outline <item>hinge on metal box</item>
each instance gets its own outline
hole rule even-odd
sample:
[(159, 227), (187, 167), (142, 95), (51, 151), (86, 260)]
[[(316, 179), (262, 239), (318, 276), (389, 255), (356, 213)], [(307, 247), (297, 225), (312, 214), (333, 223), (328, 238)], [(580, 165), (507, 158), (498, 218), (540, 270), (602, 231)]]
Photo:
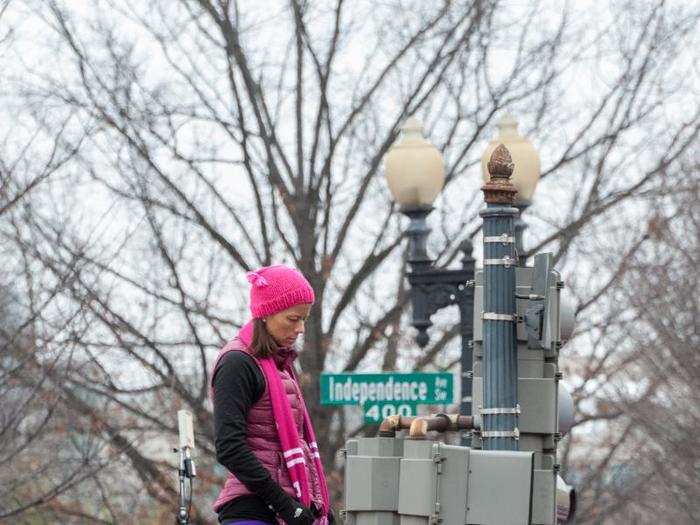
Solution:
[(445, 461), (445, 457), (438, 453), (433, 456), (433, 462), (436, 464), (436, 468), (437, 474), (442, 474), (442, 462)]
[(436, 474), (437, 472), (435, 487), (435, 494), (434, 513), (429, 518), (428, 524), (439, 524), (443, 520), (439, 517), (441, 505), (440, 502), (441, 485), (442, 463), (446, 458), (440, 453), (440, 443), (438, 442), (433, 444), (433, 454), (432, 458), (433, 462), (436, 466)]

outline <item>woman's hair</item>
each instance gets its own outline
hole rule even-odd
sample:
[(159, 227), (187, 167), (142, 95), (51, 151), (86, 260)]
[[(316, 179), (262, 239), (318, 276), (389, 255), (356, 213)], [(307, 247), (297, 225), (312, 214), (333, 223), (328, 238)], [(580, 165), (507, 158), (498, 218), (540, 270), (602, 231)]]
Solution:
[(250, 349), (253, 355), (262, 359), (274, 356), (276, 354), (278, 346), (276, 342), (267, 329), (265, 324), (262, 319), (256, 318), (254, 321), (254, 327), (252, 340), (250, 345)]

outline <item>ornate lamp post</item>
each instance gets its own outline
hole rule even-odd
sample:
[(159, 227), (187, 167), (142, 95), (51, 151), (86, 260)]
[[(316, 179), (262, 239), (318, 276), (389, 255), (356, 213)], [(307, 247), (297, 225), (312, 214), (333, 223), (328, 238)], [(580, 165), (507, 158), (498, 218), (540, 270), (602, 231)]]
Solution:
[[(385, 159), (386, 178), (391, 192), (396, 202), (400, 204), (402, 212), (410, 218), (410, 224), (407, 233), (409, 237), (409, 262), (411, 269), (408, 277), (411, 285), (412, 325), (419, 331), (416, 340), (421, 349), (430, 341), (426, 331), (432, 324), (430, 317), (439, 310), (450, 305), (458, 305), (460, 311), (461, 345), (461, 371), (462, 375), (460, 413), (464, 415), (472, 415), (471, 397), (472, 385), (471, 373), (472, 363), (474, 261), (471, 242), (465, 240), (460, 248), (464, 254), (461, 269), (451, 270), (437, 269), (427, 251), (427, 240), (430, 230), (425, 219), (433, 209), (432, 204), (444, 185), (444, 164), (441, 154), (432, 144), (424, 139), (420, 122), (414, 118), (408, 118), (401, 129), (401, 138), (392, 146)], [(461, 441), (465, 446), (468, 442), (468, 434), (462, 434)]]
[(540, 177), (540, 160), (539, 155), (528, 139), (520, 135), (517, 130), (518, 123), (511, 115), (505, 114), (497, 124), (498, 134), (496, 138), (490, 142), (481, 159), (482, 175), (485, 183), (489, 181), (489, 176), (487, 165), (494, 151), (499, 144), (503, 144), (509, 151), (515, 167), (511, 178), (511, 182), (518, 192), (513, 205), (521, 212), (514, 222), (515, 230), (516, 251), (518, 255), (519, 266), (525, 266), (526, 262), (525, 251), (523, 245), (523, 233), (527, 226), (521, 217), (531, 203), (533, 195)]
[(502, 144), (494, 150), (487, 166), (491, 179), (482, 187), (487, 207), (480, 213), (484, 220), (484, 263), (483, 277), (484, 287), (483, 314), (483, 394), (484, 406), (481, 412), (483, 419), (482, 431), (483, 445), (485, 450), (518, 450), (517, 416), (518, 412), (518, 358), (516, 334), (516, 259), (514, 221), (519, 211), (512, 206), (517, 190), (510, 180), (514, 167), (510, 154)]

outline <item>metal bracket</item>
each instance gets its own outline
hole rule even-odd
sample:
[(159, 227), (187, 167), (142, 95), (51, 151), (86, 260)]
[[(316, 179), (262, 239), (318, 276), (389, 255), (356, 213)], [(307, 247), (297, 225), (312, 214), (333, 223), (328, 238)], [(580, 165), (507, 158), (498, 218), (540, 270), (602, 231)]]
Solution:
[(442, 469), (442, 463), (446, 458), (441, 453), (441, 444), (438, 442), (433, 445), (433, 462), (436, 467), (435, 499), (434, 506), (434, 513), (429, 518), (429, 525), (434, 524), (436, 525), (442, 522), (442, 518), (440, 516), (441, 510), (440, 493), (440, 489)]
[(519, 440), (520, 433), (517, 427), (512, 431), (481, 431), (481, 438), (497, 438), (506, 437), (506, 438), (510, 437)]
[(513, 322), (516, 320), (516, 316), (511, 314), (507, 314), (488, 312), (482, 312), (481, 318), (484, 320), (502, 321), (506, 321)]
[(498, 236), (486, 236), (482, 239), (484, 243), (502, 243), (504, 244), (515, 243), (515, 239), (514, 236), (509, 236), (506, 232)]
[(446, 270), (433, 268), (428, 270), (413, 271), (407, 275), (411, 286), (412, 324), (418, 331), (416, 340), (421, 349), (429, 343), (428, 329), (432, 326), (431, 316), (443, 308), (452, 305), (457, 305), (462, 309), (466, 309), (470, 318), (472, 314), (470, 310), (473, 303), (474, 291), (474, 268), (464, 268), (460, 270)]
[(527, 303), (524, 316), (525, 327), (528, 343), (528, 349), (544, 350), (546, 349), (543, 345), (549, 306), (548, 301), (550, 276), (554, 263), (552, 254), (548, 253), (540, 253), (535, 256), (533, 271), (532, 282), (527, 299)]
[(518, 415), (521, 414), (521, 408), (519, 404), (516, 404), (516, 406), (511, 408), (483, 408), (479, 407), (479, 413), (483, 415), (488, 415), (509, 414), (514, 414)]
[(517, 259), (506, 256), (501, 259), (484, 259), (484, 266), (503, 266), (507, 268), (517, 266)]
[(533, 294), (517, 294), (516, 292), (515, 296), (517, 299), (521, 299), (533, 301), (540, 301), (545, 299), (545, 297), (541, 295)]

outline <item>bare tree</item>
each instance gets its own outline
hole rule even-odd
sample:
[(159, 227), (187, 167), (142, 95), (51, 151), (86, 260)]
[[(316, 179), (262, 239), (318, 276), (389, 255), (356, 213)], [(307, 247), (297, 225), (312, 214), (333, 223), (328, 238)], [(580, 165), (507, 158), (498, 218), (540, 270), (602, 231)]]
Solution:
[[(601, 462), (588, 460), (588, 469), (605, 471), (605, 476), (587, 476), (580, 488), (591, 496), (584, 499), (583, 523), (653, 522), (696, 523), (699, 518), (697, 474), (700, 461), (694, 437), (700, 429), (699, 399), (700, 363), (697, 351), (700, 346), (700, 334), (697, 321), (700, 305), (698, 298), (699, 279), (693, 266), (700, 256), (700, 220), (697, 203), (700, 192), (697, 161), (687, 162), (679, 177), (668, 181), (666, 198), (659, 199), (657, 211), (649, 222), (643, 246), (626, 261), (625, 273), (613, 292), (628, 306), (620, 317), (621, 333), (626, 341), (610, 359), (610, 365), (621, 370), (609, 380), (604, 413), (617, 422), (601, 432), (613, 443)], [(572, 469), (583, 469), (581, 462), (573, 461)]]
[[(36, 510), (54, 502), (58, 496), (72, 490), (106, 465), (96, 457), (101, 444), (93, 439), (88, 428), (78, 435), (78, 411), (64, 410), (58, 386), (66, 369), (54, 352), (42, 352), (43, 345), (50, 344), (60, 329), (51, 322), (50, 307), (62, 287), (62, 282), (37, 290), (32, 273), (38, 269), (34, 260), (15, 244), (2, 242), (0, 257), (3, 262), (0, 275), (0, 520), (31, 516)], [(24, 205), (69, 163), (80, 146), (80, 140), (65, 140), (66, 120), (46, 136), (43, 124), (23, 126), (18, 122), (0, 141), (0, 221), (5, 235), (28, 226), (21, 218)], [(11, 28), (0, 35), (0, 46), (7, 46), (13, 33)], [(6, 14), (11, 2), (3, 2), (0, 6), (0, 20)], [(69, 348), (59, 354), (71, 353)]]
[[(682, 52), (699, 17), (691, 6), (679, 11), (655, 1), (634, 7), (611, 5), (598, 30), (574, 7), (557, 12), (535, 3), (522, 9), (493, 2), (316, 3), (295, 1), (260, 8), (228, 1), (184, 0), (177, 2), (93, 2), (87, 10), (54, 1), (35, 1), (24, 11), (51, 36), (50, 48), (38, 48), (55, 65), (12, 70), (12, 95), (47, 137), (62, 136), (70, 155), (62, 169), (70, 183), (49, 186), (14, 210), (2, 231), (3, 240), (28, 262), (24, 290), (51, 297), (41, 324), (54, 328), (51, 341), (35, 359), (57, 352), (60, 375), (47, 378), (69, 411), (86, 416), (102, 446), (97, 458), (111, 466), (79, 480), (102, 491), (103, 501), (72, 499), (71, 514), (62, 495), (52, 498), (54, 512), (69, 519), (120, 521), (120, 510), (107, 502), (122, 498), (153, 521), (175, 500), (167, 446), (175, 431), (175, 411), (184, 406), (195, 414), (203, 476), (196, 508), (200, 520), (208, 520), (207, 504), (223, 473), (215, 471), (207, 373), (216, 350), (246, 319), (244, 270), (282, 260), (297, 265), (309, 278), (318, 294), (301, 353), (304, 388), (329, 468), (348, 431), (341, 413), (319, 406), (318, 374), (325, 370), (359, 370), (383, 361), (386, 368), (448, 366), (456, 357), (455, 330), (441, 322), (426, 353), (415, 351), (406, 328), (407, 291), (403, 276), (401, 223), (381, 181), (381, 162), (405, 117), (418, 114), (446, 157), (448, 186), (441, 199), (433, 247), (440, 266), (453, 263), (463, 238), (479, 238), (478, 199), (464, 206), (464, 194), (476, 192), (482, 142), (497, 116), (506, 109), (520, 115), (527, 134), (542, 141), (544, 162), (541, 204), (533, 206), (533, 250), (552, 249), (565, 275), (572, 277), (581, 316), (592, 320), (579, 330), (576, 365), (571, 372), (579, 381), (578, 399), (602, 376), (609, 337), (628, 337), (616, 328), (613, 291), (627, 271), (619, 261), (600, 273), (595, 243), (607, 253), (635, 253), (635, 242), (609, 242), (622, 218), (651, 217), (654, 210), (634, 211), (653, 202), (698, 136), (698, 107), (668, 116), (666, 111), (690, 90)], [(582, 400), (579, 425), (607, 419), (599, 407), (588, 414)], [(122, 483), (144, 497), (128, 497), (107, 481), (118, 472)], [(644, 227), (628, 227), (629, 238), (645, 235)], [(581, 272), (576, 265), (584, 253), (590, 267)], [(591, 86), (581, 86), (582, 71)]]

